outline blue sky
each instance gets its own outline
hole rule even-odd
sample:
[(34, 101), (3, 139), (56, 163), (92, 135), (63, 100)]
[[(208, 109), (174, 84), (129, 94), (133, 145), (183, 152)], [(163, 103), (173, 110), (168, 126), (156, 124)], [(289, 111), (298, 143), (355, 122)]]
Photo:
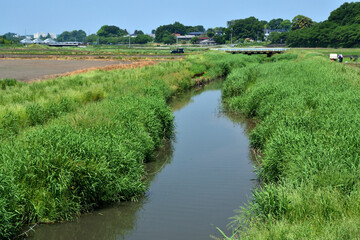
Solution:
[(32, 34), (36, 32), (49, 32), (59, 34), (63, 32), (82, 29), (88, 34), (95, 33), (103, 25), (114, 25), (132, 32), (136, 29), (149, 33), (158, 26), (173, 23), (177, 20), (185, 25), (202, 25), (206, 28), (221, 26), (225, 27), (228, 20), (245, 18), (254, 16), (260, 20), (270, 20), (274, 18), (292, 19), (296, 15), (301, 14), (309, 17), (316, 21), (323, 21), (327, 19), (330, 13), (344, 3), (350, 1), (338, 0), (227, 0), (179, 0), (175, 1), (169, 0), (102, 0), (98, 1), (88, 0), (13, 0), (8, 0), (1, 4), (0, 34), (11, 32), (22, 34)]

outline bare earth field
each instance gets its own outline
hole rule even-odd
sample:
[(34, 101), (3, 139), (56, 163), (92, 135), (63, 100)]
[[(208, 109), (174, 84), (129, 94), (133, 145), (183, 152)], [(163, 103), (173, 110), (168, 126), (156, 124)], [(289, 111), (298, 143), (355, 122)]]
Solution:
[(0, 59), (0, 79), (9, 78), (16, 79), (20, 81), (27, 81), (39, 79), (44, 79), (52, 77), (66, 73), (84, 69), (101, 67), (105, 67), (111, 65), (127, 65), (133, 63), (130, 61), (115, 61), (93, 60), (65, 60), (43, 59)]

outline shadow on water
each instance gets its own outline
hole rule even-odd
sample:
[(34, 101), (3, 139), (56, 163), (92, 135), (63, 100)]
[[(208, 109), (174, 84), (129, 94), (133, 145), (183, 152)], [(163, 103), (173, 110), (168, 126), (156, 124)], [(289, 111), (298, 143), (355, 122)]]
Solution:
[[(147, 176), (149, 183), (149, 188), (144, 197), (137, 202), (125, 202), (81, 216), (77, 221), (59, 224), (43, 225), (35, 228), (35, 232), (31, 234), (30, 239), (47, 239), (51, 240), (74, 239), (108, 239), (127, 240), (150, 239), (210, 239), (210, 235), (221, 237), (216, 228), (226, 229), (230, 217), (234, 215), (233, 210), (246, 203), (256, 182), (256, 176), (253, 170), (252, 156), (247, 135), (255, 124), (247, 121), (243, 116), (226, 111), (222, 106), (221, 97), (222, 80), (219, 80), (201, 88), (195, 89), (173, 98), (170, 104), (175, 116), (176, 133), (173, 140), (165, 142), (163, 148), (156, 153), (156, 158), (146, 164)], [(231, 232), (225, 231), (226, 235)]]

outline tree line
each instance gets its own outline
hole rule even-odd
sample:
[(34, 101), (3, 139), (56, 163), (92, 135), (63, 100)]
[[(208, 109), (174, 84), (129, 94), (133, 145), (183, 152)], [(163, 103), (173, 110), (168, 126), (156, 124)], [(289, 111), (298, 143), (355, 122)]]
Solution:
[[(203, 25), (187, 26), (179, 22), (158, 27), (151, 32), (155, 35), (155, 39), (140, 30), (135, 30), (133, 36), (129, 38), (129, 32), (116, 26), (103, 25), (96, 34), (86, 35), (86, 32), (82, 30), (66, 31), (60, 34), (56, 40), (61, 42), (74, 41), (103, 44), (126, 44), (130, 41), (137, 44), (143, 44), (154, 41), (158, 43), (172, 44), (176, 43), (176, 35), (186, 35), (196, 31), (204, 34), (200, 37), (205, 37), (213, 39), (217, 44), (234, 43), (241, 43), (247, 40), (270, 41), (276, 44), (285, 44), (291, 47), (360, 47), (360, 2), (353, 2), (351, 3), (345, 3), (331, 13), (327, 20), (319, 23), (314, 22), (311, 18), (303, 15), (297, 15), (291, 21), (287, 19), (277, 18), (267, 21), (258, 19), (252, 16), (244, 19), (237, 19), (228, 21), (226, 27), (218, 27), (205, 29)], [(9, 33), (0, 38), (0, 44), (18, 43), (20, 40), (13, 37), (15, 34)], [(190, 43), (198, 43), (200, 39), (194, 36)], [(265, 32), (271, 33), (267, 38)]]
[(331, 13), (329, 17), (326, 21), (319, 23), (315, 23), (309, 26), (306, 26), (302, 28), (291, 31), (283, 36), (285, 39), (288, 46), (295, 47), (345, 47), (343, 48), (360, 47), (360, 2), (353, 2), (351, 3), (345, 3)]

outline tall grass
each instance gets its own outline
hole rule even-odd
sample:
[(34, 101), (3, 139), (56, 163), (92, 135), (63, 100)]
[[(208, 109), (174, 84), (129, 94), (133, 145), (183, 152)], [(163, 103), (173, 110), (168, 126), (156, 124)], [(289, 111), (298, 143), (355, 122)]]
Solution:
[(231, 109), (245, 113), (248, 117), (262, 120), (250, 135), (252, 146), (262, 152), (261, 165), (258, 170), (264, 186), (254, 191), (254, 198), (247, 208), (243, 209), (240, 214), (234, 217), (236, 227), (240, 229), (236, 238), (249, 239), (359, 239), (360, 208), (359, 204), (360, 194), (359, 188), (360, 184), (360, 134), (357, 130), (360, 123), (358, 108), (360, 102), (359, 71), (315, 56), (302, 58), (295, 61), (287, 60), (274, 63), (264, 63), (241, 70), (233, 70), (228, 77), (224, 87), (224, 97)]
[(170, 138), (173, 131), (173, 117), (167, 103), (170, 97), (195, 85), (198, 76), (203, 76), (203, 80), (228, 75), (231, 65), (245, 66), (248, 58), (244, 56), (236, 59), (232, 56), (212, 53), (190, 57), (186, 60), (160, 63), (156, 65), (141, 68), (106, 71), (102, 70), (40, 82), (28, 84), (5, 80), (6, 88), (1, 90), (0, 103), (0, 239), (6, 239), (15, 235), (23, 225), (28, 223), (64, 221), (72, 219), (81, 213), (104, 205), (126, 200), (134, 200), (145, 192), (146, 186), (144, 179), (144, 163), (153, 157), (154, 151), (162, 145), (163, 139)]

